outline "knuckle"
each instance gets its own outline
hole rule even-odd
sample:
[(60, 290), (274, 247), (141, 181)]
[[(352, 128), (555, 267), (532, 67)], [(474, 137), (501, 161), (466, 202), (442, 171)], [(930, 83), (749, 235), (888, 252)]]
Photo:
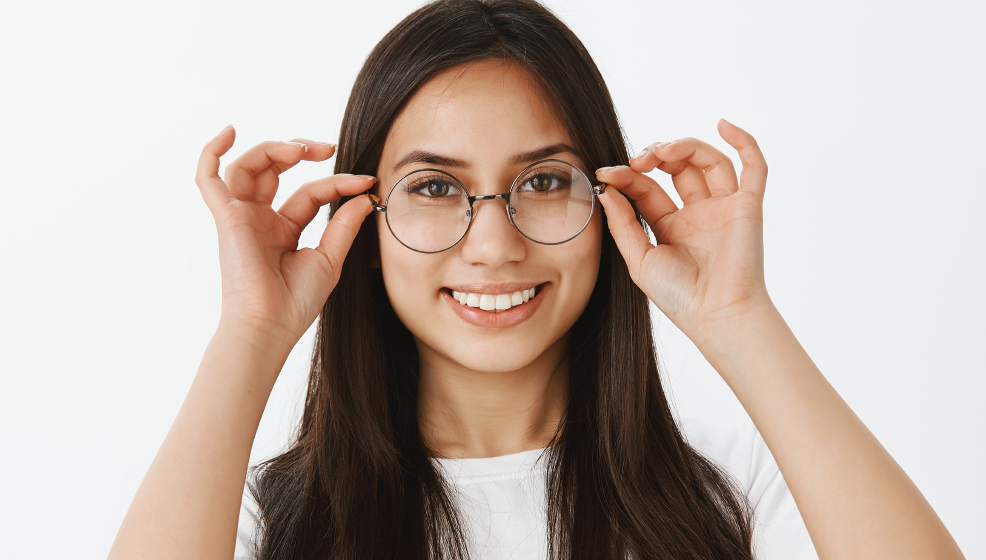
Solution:
[(677, 175), (684, 171), (688, 166), (687, 162), (682, 161), (680, 162), (668, 162), (658, 166), (658, 169), (673, 176)]
[(282, 142), (272, 141), (264, 141), (256, 146), (258, 156), (265, 158), (269, 161), (273, 161), (275, 156), (278, 152), (278, 150), (283, 144)]
[(717, 169), (720, 165), (724, 165), (725, 162), (719, 158), (714, 158), (709, 164), (705, 166), (702, 170), (707, 173)]
[(319, 199), (311, 189), (310, 187), (302, 191), (310, 204), (317, 207), (321, 205)]
[(743, 162), (744, 167), (752, 169), (757, 169), (766, 172), (768, 167), (766, 161), (762, 158), (751, 158), (748, 160)]

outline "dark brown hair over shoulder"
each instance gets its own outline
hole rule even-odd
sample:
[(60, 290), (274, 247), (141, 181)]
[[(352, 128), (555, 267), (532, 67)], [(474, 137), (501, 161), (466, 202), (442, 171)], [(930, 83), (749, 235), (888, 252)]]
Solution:
[[(374, 216), (365, 221), (345, 262), (340, 280), (321, 313), (301, 426), (289, 450), (257, 467), (252, 488), (260, 505), (259, 556), (264, 559), (466, 559), (463, 532), (449, 487), (434, 466), (419, 433), (417, 420), (418, 358), (413, 338), (389, 305), (380, 271), (371, 266), (378, 244)], [(677, 427), (661, 384), (646, 297), (634, 284), (609, 232), (605, 227), (598, 280), (585, 311), (572, 328), (569, 347), (569, 401), (563, 424), (548, 452), (547, 514), (550, 557), (568, 560), (681, 559), (752, 559), (751, 509), (725, 473), (686, 443)], [(335, 172), (376, 174), (385, 139), (395, 118), (416, 90), (437, 73), (460, 65), (494, 59), (516, 62), (528, 70), (554, 102), (587, 168), (628, 163), (626, 145), (610, 95), (587, 50), (569, 28), (543, 6), (531, 0), (441, 0), (418, 9), (389, 32), (372, 51), (355, 82), (340, 133)]]

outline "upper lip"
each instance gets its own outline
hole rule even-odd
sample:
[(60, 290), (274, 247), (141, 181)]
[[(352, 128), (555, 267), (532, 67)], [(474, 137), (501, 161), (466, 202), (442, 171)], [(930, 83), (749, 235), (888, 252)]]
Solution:
[(458, 292), (480, 294), (509, 294), (515, 292), (532, 288), (543, 284), (543, 282), (532, 282), (481, 283), (465, 284), (460, 284), (446, 287), (452, 290)]

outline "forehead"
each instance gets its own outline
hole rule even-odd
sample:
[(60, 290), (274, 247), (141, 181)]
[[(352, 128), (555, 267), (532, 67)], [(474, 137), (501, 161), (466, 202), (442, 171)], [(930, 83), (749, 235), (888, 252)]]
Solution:
[(556, 143), (571, 144), (570, 136), (558, 117), (558, 112), (534, 78), (518, 64), (501, 61), (488, 61), (449, 69), (439, 74), (424, 84), (412, 97), (394, 123), (388, 135), (381, 161), (380, 173), (392, 172), (392, 166), (406, 153), (413, 150), (424, 150), (477, 164), (484, 162), (500, 164), (509, 161), (512, 156)]

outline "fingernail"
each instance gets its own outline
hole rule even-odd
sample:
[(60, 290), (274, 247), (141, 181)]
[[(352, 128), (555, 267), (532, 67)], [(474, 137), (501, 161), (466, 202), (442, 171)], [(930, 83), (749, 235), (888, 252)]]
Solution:
[(664, 148), (674, 143), (675, 141), (673, 140), (671, 141), (662, 143), (654, 147), (654, 150), (656, 150)]
[(325, 146), (332, 148), (336, 148), (338, 146), (337, 145), (333, 143), (328, 143), (315, 141), (317, 142), (314, 142), (320, 145)]
[(357, 177), (367, 180), (371, 181), (371, 183), (375, 183), (377, 179), (375, 177), (367, 175), (358, 175)]
[(597, 169), (597, 173), (600, 172), (607, 172), (613, 169), (613, 167), (609, 166), (611, 167), (604, 167)]
[(308, 149), (307, 144), (295, 142), (285, 142), (283, 143), (303, 148), (306, 153)]
[(228, 125), (216, 136), (220, 135), (224, 134), (224, 133), (233, 128), (233, 125), (231, 124), (229, 125)]
[(645, 148), (635, 155), (632, 159), (634, 159), (638, 160), (644, 158), (649, 153), (649, 149)]

